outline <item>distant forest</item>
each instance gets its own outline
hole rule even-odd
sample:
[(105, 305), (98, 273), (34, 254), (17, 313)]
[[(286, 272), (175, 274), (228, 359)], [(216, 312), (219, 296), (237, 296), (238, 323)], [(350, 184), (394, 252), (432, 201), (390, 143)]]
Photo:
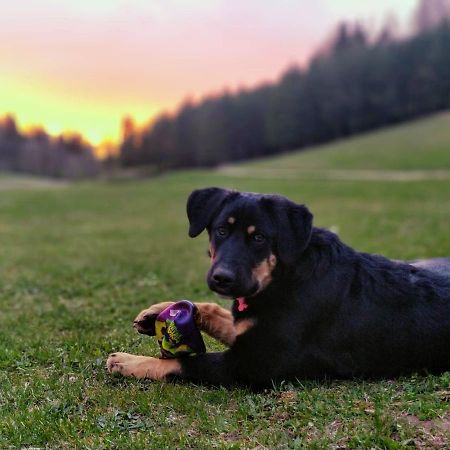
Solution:
[(403, 121), (450, 107), (450, 26), (448, 20), (429, 29), (425, 20), (424, 28), (406, 40), (396, 40), (386, 28), (372, 43), (362, 27), (341, 25), (331, 45), (315, 57), (306, 70), (294, 67), (284, 73), (279, 82), (232, 94), (228, 93), (207, 98), (196, 104), (187, 101), (174, 115), (162, 114), (148, 128), (135, 129), (131, 120), (124, 121), (124, 139), (120, 149), (120, 162), (125, 166), (147, 164), (166, 169), (199, 166), (209, 166), (299, 149), (368, 130)]
[(55, 138), (50, 136), (41, 128), (37, 128), (26, 134), (20, 132), (14, 117), (9, 115), (0, 120), (0, 170), (27, 173), (37, 175), (61, 178), (79, 178), (96, 176), (100, 172), (101, 164), (95, 157), (91, 146), (84, 141), (80, 135), (60, 136)]

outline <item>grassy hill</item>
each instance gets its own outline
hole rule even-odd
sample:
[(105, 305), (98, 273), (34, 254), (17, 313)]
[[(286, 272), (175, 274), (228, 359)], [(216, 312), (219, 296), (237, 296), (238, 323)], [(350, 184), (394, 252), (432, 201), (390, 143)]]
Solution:
[(277, 168), (295, 168), (304, 170), (319, 169), (364, 169), (387, 170), (437, 170), (450, 169), (450, 111), (437, 115), (407, 123), (384, 128), (377, 131), (352, 137), (348, 139), (314, 148), (313, 151), (295, 153), (272, 159), (259, 162), (256, 167)]
[[(103, 370), (107, 353), (117, 350), (156, 355), (158, 350), (153, 339), (137, 336), (130, 325), (138, 310), (161, 300), (186, 298), (201, 302), (214, 298), (204, 282), (208, 261), (206, 235), (191, 241), (187, 236), (186, 198), (193, 188), (216, 185), (261, 192), (278, 192), (310, 206), (317, 225), (334, 228), (347, 243), (361, 250), (382, 253), (395, 258), (408, 258), (450, 255), (450, 116), (445, 114), (325, 146), (317, 151), (303, 152), (217, 170), (181, 172), (147, 181), (49, 184), (0, 176), (0, 448), (162, 448), (437, 448), (448, 445), (450, 374), (406, 377), (398, 380), (303, 382), (282, 385), (270, 392), (255, 394), (243, 389), (228, 390), (153, 382), (141, 382), (112, 377)], [(208, 349), (220, 349), (220, 345), (207, 339)], [(408, 171), (420, 176), (404, 176)]]

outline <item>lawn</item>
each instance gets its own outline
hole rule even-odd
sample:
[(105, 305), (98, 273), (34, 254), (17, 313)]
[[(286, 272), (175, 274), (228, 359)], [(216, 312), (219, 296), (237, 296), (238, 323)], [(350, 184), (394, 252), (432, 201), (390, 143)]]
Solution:
[[(208, 263), (206, 235), (193, 240), (188, 239), (185, 200), (192, 189), (212, 185), (227, 186), (244, 190), (281, 193), (310, 206), (318, 226), (333, 227), (347, 243), (360, 250), (380, 253), (397, 258), (450, 256), (450, 178), (434, 176), (450, 169), (450, 115), (444, 115), (341, 142), (319, 150), (238, 166), (246, 171), (185, 171), (149, 180), (68, 184), (37, 183), (0, 176), (0, 448), (129, 449), (174, 448), (448, 448), (450, 436), (450, 372), (437, 376), (414, 375), (393, 380), (303, 381), (281, 384), (268, 392), (253, 393), (245, 389), (216, 389), (194, 385), (131, 380), (109, 375), (104, 368), (106, 356), (115, 350), (157, 355), (158, 349), (153, 338), (137, 335), (130, 326), (136, 313), (150, 304), (164, 300), (185, 298), (205, 302), (215, 298), (204, 283)], [(381, 174), (364, 181), (350, 175), (367, 169)], [(322, 177), (323, 170), (345, 170), (348, 178)], [(419, 170), (423, 176), (417, 179), (401, 178), (400, 173)], [(208, 349), (221, 349), (220, 345), (207, 338)], [(395, 176), (382, 178), (390, 169)], [(289, 168), (289, 176), (285, 176), (282, 168)]]

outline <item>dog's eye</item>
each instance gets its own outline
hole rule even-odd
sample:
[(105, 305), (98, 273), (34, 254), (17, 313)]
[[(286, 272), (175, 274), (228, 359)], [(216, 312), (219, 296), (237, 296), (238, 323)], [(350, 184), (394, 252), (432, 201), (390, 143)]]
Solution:
[(216, 230), (216, 232), (217, 236), (222, 237), (222, 238), (227, 236), (228, 232), (228, 229), (225, 227), (218, 227)]
[(258, 243), (261, 243), (265, 241), (265, 236), (263, 234), (259, 233), (254, 233), (252, 236), (253, 240)]

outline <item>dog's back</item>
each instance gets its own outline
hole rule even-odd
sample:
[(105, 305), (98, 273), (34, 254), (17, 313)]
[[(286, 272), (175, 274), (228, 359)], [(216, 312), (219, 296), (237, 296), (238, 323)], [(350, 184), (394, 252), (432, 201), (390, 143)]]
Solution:
[(416, 267), (425, 269), (430, 271), (439, 273), (439, 274), (450, 278), (450, 258), (435, 258), (431, 259), (427, 259), (414, 261), (410, 263), (412, 265)]

